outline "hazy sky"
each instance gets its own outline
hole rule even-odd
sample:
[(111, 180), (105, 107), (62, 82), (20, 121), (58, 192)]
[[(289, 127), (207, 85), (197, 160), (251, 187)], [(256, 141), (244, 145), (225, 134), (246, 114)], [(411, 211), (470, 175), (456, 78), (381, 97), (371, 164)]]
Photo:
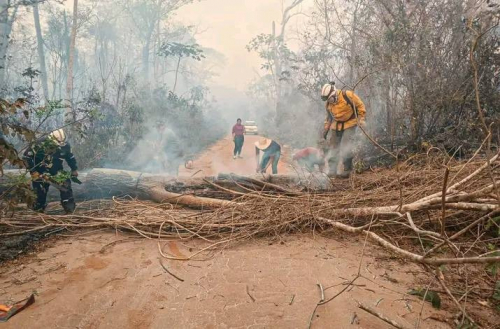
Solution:
[[(196, 2), (181, 9), (177, 14), (177, 19), (185, 24), (196, 25), (202, 33), (196, 36), (201, 46), (214, 48), (226, 57), (226, 65), (220, 72), (220, 76), (216, 78), (215, 82), (222, 85), (231, 86), (239, 90), (244, 91), (251, 80), (263, 73), (260, 68), (262, 62), (256, 53), (249, 53), (245, 47), (253, 37), (261, 33), (271, 33), (273, 19), (278, 25), (281, 20), (282, 12), (282, 0), (204, 0), (200, 2)], [(296, 22), (291, 22), (289, 26), (293, 28)], [(284, 0), (286, 5), (292, 0)], [(310, 1), (306, 0), (305, 5)]]
[[(261, 33), (272, 33), (272, 22), (276, 21), (277, 26), (281, 23), (282, 8), (290, 4), (293, 0), (195, 0), (192, 4), (186, 5), (176, 12), (176, 20), (185, 25), (194, 25), (200, 33), (195, 36), (201, 46), (212, 48), (225, 56), (226, 60), (225, 66), (218, 72), (219, 76), (214, 79), (214, 84), (226, 87), (232, 87), (241, 91), (246, 91), (248, 84), (260, 74), (266, 73), (260, 70), (262, 61), (255, 52), (249, 53), (245, 47), (254, 37)], [(287, 26), (287, 36), (289, 37), (293, 34), (293, 30), (305, 22), (305, 17), (297, 16), (290, 20)], [(294, 10), (300, 10), (304, 12), (312, 4), (312, 0), (306, 0)], [(70, 11), (73, 7), (73, 0), (67, 0), (64, 4)], [(288, 42), (289, 46), (293, 49), (294, 44), (293, 40)]]

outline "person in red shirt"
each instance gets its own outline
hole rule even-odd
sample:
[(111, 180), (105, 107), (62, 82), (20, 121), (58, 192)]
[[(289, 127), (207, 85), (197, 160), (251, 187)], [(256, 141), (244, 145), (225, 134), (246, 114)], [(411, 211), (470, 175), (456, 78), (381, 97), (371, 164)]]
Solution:
[(323, 151), (319, 149), (312, 147), (307, 147), (296, 152), (293, 156), (293, 160), (297, 162), (301, 167), (303, 167), (310, 172), (314, 171), (316, 164), (321, 172), (324, 172), (325, 166), (325, 155)]
[(240, 158), (242, 158), (241, 153), (244, 142), (245, 127), (241, 123), (241, 119), (237, 118), (237, 123), (233, 126), (232, 131), (233, 140), (235, 145), (233, 155), (233, 159)]

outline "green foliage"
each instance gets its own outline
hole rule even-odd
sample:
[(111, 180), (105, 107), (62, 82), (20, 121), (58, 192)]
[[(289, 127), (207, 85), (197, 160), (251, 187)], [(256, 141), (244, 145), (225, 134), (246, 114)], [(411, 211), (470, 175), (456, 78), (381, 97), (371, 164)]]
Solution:
[(497, 217), (489, 219), (485, 227), (485, 229), (489, 231), (493, 229), (495, 232), (496, 237), (499, 237), (500, 235), (500, 217)]
[(497, 280), (495, 286), (494, 293), (492, 297), (494, 300), (500, 302), (500, 280)]
[(496, 276), (500, 267), (500, 263), (492, 263), (487, 265), (486, 268), (487, 273), (491, 275), (492, 276)]
[[(492, 263), (487, 265), (486, 268), (487, 273), (494, 277), (496, 276), (500, 268), (500, 262), (495, 262), (497, 263)], [(488, 249), (492, 252), (494, 252), (489, 255), (489, 257), (499, 257), (500, 255), (500, 250), (497, 249), (496, 245), (494, 245), (490, 243), (489, 245), (488, 243)]]
[[(26, 103), (25, 99), (19, 99), (14, 102), (10, 102), (4, 99), (0, 99), (0, 122), (1, 126), (0, 137), (0, 173), (3, 174), (5, 165), (9, 165), (21, 169), (25, 169), (25, 164), (14, 145), (6, 139), (8, 135), (11, 138), (20, 140), (30, 143), (34, 141), (35, 137), (35, 132), (27, 128), (17, 119), (22, 117), (29, 119), (29, 111), (25, 109)], [(8, 208), (12, 207), (19, 202), (27, 202), (29, 205), (33, 200), (33, 194), (30, 188), (29, 177), (25, 170), (24, 174), (8, 176), (4, 187), (5, 191), (0, 197), (6, 202)]]
[(71, 173), (67, 171), (63, 170), (60, 170), (56, 175), (48, 177), (52, 180), (52, 181), (60, 185), (64, 184), (67, 180), (71, 179)]
[(55, 115), (59, 115), (61, 110), (65, 108), (65, 105), (64, 105), (62, 100), (50, 100), (52, 101), (48, 101), (46, 105), (42, 107), (36, 108), (34, 112), (35, 117), (40, 120), (44, 118), (47, 118)]
[(272, 68), (272, 64), (274, 60), (274, 49), (273, 45), (278, 41), (270, 34), (260, 34), (250, 41), (246, 48), (249, 52), (257, 52), (262, 59), (266, 60), (266, 62), (262, 64), (262, 68), (266, 70), (270, 70)]
[(434, 308), (439, 309), (441, 308), (441, 301), (440, 297), (438, 293), (432, 290), (428, 290), (421, 288), (417, 289), (413, 289), (407, 293), (411, 295), (417, 296), (426, 301), (430, 302)]
[(0, 122), (1, 126), (0, 137), (0, 172), (3, 172), (5, 161), (11, 165), (20, 168), (25, 168), (24, 163), (13, 144), (8, 142), (4, 136), (9, 136), (12, 138), (16, 138), (30, 142), (34, 141), (35, 137), (35, 132), (27, 128), (17, 119), (21, 115), (29, 119), (29, 112), (23, 108), (26, 104), (25, 99), (19, 99), (14, 102), (10, 102), (4, 99), (0, 99)]
[(2, 184), (2, 188), (5, 192), (1, 196), (2, 200), (7, 203), (7, 208), (12, 208), (20, 202), (24, 202), (28, 204), (32, 204), (35, 200), (35, 196), (33, 192), (30, 187), (31, 179), (28, 173), (26, 172), (23, 174), (9, 174), (5, 175), (6, 181)]
[[(5, 165), (20, 169), (19, 174), (11, 175), (7, 177), (7, 181), (3, 187), (6, 192), (1, 195), (2, 201), (7, 203), (10, 208), (20, 202), (31, 204), (34, 200), (34, 196), (31, 190), (30, 185), (31, 180), (24, 161), (18, 151), (19, 146), (33, 145), (36, 141), (36, 132), (28, 127), (29, 121), (34, 117), (39, 119), (39, 123), (43, 123), (47, 118), (53, 116), (61, 106), (59, 102), (49, 102), (45, 107), (33, 108), (23, 99), (19, 99), (14, 102), (10, 102), (4, 99), (0, 99), (0, 121), (1, 125), (0, 144), (0, 172), (3, 172)], [(45, 138), (33, 146), (35, 152), (42, 149), (45, 154), (44, 165), (50, 168), (51, 166), (52, 155), (59, 147), (53, 139), (49, 138)], [(64, 183), (71, 175), (66, 172), (61, 172), (51, 178), (57, 183)]]
[[(247, 51), (252, 52), (257, 52), (261, 58), (266, 61), (261, 65), (261, 69), (272, 72), (276, 61), (286, 61), (291, 60), (294, 54), (281, 39), (269, 34), (259, 34), (249, 42), (249, 43), (246, 47)], [(279, 76), (278, 79), (283, 80), (287, 80), (290, 76), (290, 71), (284, 71), (280, 72), (273, 72)]]
[(206, 57), (203, 53), (203, 51), (198, 44), (193, 44), (189, 45), (183, 44), (176, 42), (168, 42), (161, 45), (159, 51), (159, 55), (166, 57), (189, 58), (199, 61)]
[[(73, 151), (81, 168), (106, 166), (117, 168), (125, 168), (138, 170), (142, 168), (129, 167), (127, 157), (148, 133), (160, 122), (174, 132), (182, 149), (188, 154), (195, 154), (222, 136), (225, 130), (224, 123), (220, 121), (220, 116), (212, 106), (208, 89), (202, 86), (195, 86), (187, 93), (180, 95), (170, 92), (165, 86), (149, 91), (138, 88), (124, 103), (123, 110), (119, 112), (110, 104), (105, 103), (85, 102), (81, 103), (81, 109), (98, 115), (89, 117), (89, 122), (85, 124), (83, 136), (78, 138), (73, 145)], [(98, 96), (91, 96), (97, 100)], [(96, 109), (90, 112), (90, 108)]]
[(29, 67), (23, 71), (21, 75), (30, 79), (33, 79), (39, 76), (41, 73), (38, 69), (34, 69), (31, 67)]

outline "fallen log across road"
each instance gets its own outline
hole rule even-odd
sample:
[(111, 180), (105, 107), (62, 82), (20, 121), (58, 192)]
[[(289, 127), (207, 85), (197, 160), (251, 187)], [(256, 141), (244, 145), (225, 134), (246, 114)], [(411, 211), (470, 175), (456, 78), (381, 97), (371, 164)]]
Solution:
[[(83, 209), (70, 217), (78, 221), (62, 224), (48, 215), (40, 223), (27, 211), (24, 220), (6, 222), (4, 235), (20, 234), (40, 225), (37, 229), (51, 227), (56, 229), (60, 226), (101, 227), (116, 226), (118, 222), (125, 228), (131, 229), (146, 237), (178, 235), (211, 239), (216, 237), (233, 241), (245, 239), (258, 235), (266, 235), (301, 230), (307, 227), (333, 227), (351, 233), (364, 233), (373, 241), (397, 254), (413, 261), (430, 265), (497, 262), (498, 258), (492, 256), (487, 248), (480, 255), (465, 253), (463, 257), (438, 259), (433, 256), (444, 247), (454, 252), (461, 249), (453, 243), (458, 240), (469, 242), (470, 236), (469, 231), (495, 220), (500, 212), (495, 187), (499, 184), (498, 180), (492, 181), (486, 172), (487, 167), (480, 161), (461, 173), (457, 181), (444, 197), (434, 191), (442, 189), (440, 177), (443, 173), (442, 169), (426, 168), (408, 172), (400, 181), (401, 187), (392, 184), (391, 171), (377, 175), (373, 174), (356, 176), (351, 180), (322, 180), (330, 183), (329, 191), (321, 190), (321, 176), (277, 175), (273, 176), (257, 175), (249, 177), (232, 174), (221, 174), (216, 177), (175, 177), (113, 169), (94, 169), (80, 176), (84, 184), (75, 186), (75, 196), (81, 200), (120, 198), (113, 201), (114, 207), (88, 216)], [(432, 247), (420, 254), (406, 250), (377, 234), (378, 232), (396, 234), (415, 236), (420, 243), (424, 238)], [(151, 215), (137, 218), (137, 207), (145, 207)], [(196, 212), (181, 207), (208, 210)], [(442, 216), (442, 207), (447, 211), (445, 221)], [(157, 205), (134, 199), (154, 201)], [(470, 246), (477, 246), (479, 242), (475, 239)], [(176, 207), (164, 207), (163, 203), (171, 204)], [(17, 230), (20, 223), (25, 230)], [(500, 168), (495, 162), (494, 171)]]
[[(160, 174), (154, 174), (115, 169), (95, 168), (88, 172), (81, 173), (79, 177), (83, 184), (72, 184), (74, 194), (76, 201), (82, 201), (100, 199), (109, 199), (115, 197), (128, 197), (154, 201), (160, 203), (168, 203), (186, 206), (192, 208), (215, 208), (223, 206), (237, 206), (231, 202), (231, 196), (221, 192), (216, 186), (221, 186), (245, 193), (247, 188), (285, 193), (289, 195), (296, 195), (296, 192), (290, 191), (278, 185), (293, 185), (299, 187), (305, 185), (298, 176), (286, 175), (277, 175), (273, 176), (255, 175), (251, 177), (246, 177), (230, 174), (221, 174), (217, 177), (204, 177), (200, 178), (176, 177)], [(3, 194), (22, 173), (16, 170), (6, 170), (4, 176), (0, 177), (0, 193)], [(59, 191), (53, 188), (49, 190), (48, 201), (59, 201)]]
[[(77, 184), (72, 184), (75, 199), (79, 201), (99, 199), (109, 199), (115, 197), (125, 197), (136, 198), (144, 200), (151, 200), (160, 203), (167, 203), (176, 204), (193, 208), (215, 208), (223, 206), (229, 206), (233, 203), (229, 200), (220, 199), (213, 197), (216, 192), (211, 189), (210, 185), (204, 182), (202, 178), (182, 178), (165, 175), (144, 173), (132, 171), (112, 169), (104, 169), (98, 168), (80, 175), (81, 185)], [(9, 187), (9, 180), (12, 181), (12, 175), (21, 174), (17, 171), (8, 171), (5, 176), (0, 179), (0, 193), (4, 193)], [(55, 189), (50, 189), (49, 194), (49, 200), (54, 201), (59, 200), (59, 192)]]

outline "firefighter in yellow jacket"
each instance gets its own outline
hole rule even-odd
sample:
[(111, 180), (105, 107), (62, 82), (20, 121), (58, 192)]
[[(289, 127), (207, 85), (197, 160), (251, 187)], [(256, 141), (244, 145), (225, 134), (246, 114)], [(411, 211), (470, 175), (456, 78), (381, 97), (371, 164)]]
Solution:
[[(365, 107), (361, 99), (352, 91), (339, 90), (335, 87), (335, 83), (331, 82), (323, 86), (321, 93), (322, 100), (326, 102), (326, 111), (327, 115), (324, 128), (323, 136), (326, 141), (330, 132), (329, 147), (329, 151), (327, 156), (329, 167), (329, 176), (344, 178), (348, 178), (353, 168), (354, 148), (356, 144), (356, 133), (358, 125), (365, 125), (365, 116), (366, 112)], [(339, 175), (337, 172), (339, 161), (342, 160), (343, 166), (343, 170)]]

